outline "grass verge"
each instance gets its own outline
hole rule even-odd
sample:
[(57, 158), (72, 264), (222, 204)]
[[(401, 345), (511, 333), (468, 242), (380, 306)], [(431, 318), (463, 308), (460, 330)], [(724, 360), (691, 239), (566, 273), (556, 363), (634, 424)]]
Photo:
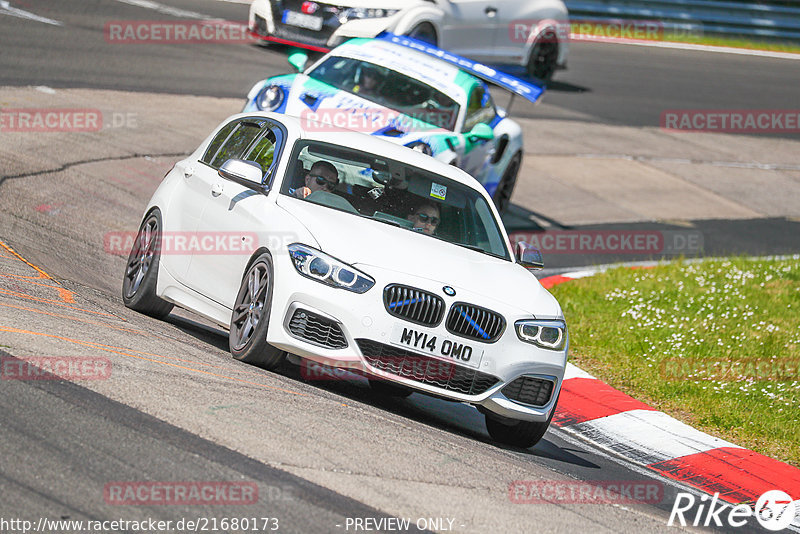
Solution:
[[(657, 42), (667, 42), (746, 49), (776, 52), (795, 53), (800, 54), (800, 44), (796, 42), (754, 39), (742, 36), (731, 36), (707, 34), (702, 34), (659, 32), (655, 35), (647, 35), (646, 26), (642, 26), (641, 35), (635, 34), (632, 38)], [(571, 28), (572, 38), (579, 41), (581, 35), (597, 37), (614, 37), (619, 33), (608, 31), (609, 24), (597, 23), (581, 26), (581, 22), (575, 22)]]
[(701, 430), (800, 468), (800, 255), (788, 260), (734, 258), (690, 263), (679, 261), (647, 269), (617, 268), (598, 275), (561, 284), (550, 289), (562, 305), (570, 328), (571, 362), (630, 395)]

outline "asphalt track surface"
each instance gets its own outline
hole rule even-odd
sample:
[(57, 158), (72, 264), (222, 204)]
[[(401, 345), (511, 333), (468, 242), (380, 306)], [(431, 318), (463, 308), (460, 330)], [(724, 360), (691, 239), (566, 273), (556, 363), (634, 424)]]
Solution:
[[(174, 313), (167, 322), (158, 322), (123, 309), (118, 296), (118, 279), (125, 259), (105, 257), (95, 263), (71, 234), (75, 229), (11, 219), (0, 238), (14, 242), (14, 232), (26, 232), (18, 251), (46, 270), (53, 272), (78, 303), (39, 308), (29, 300), (5, 302), (3, 318), (25, 317), (26, 324), (0, 331), (1, 357), (43, 354), (83, 354), (62, 347), (101, 343), (104, 355), (116, 347), (130, 347), (114, 365), (124, 382), (83, 386), (61, 381), (25, 382), (4, 381), (0, 386), (0, 518), (111, 519), (209, 517), (276, 516), (285, 532), (342, 532), (347, 517), (454, 517), (456, 532), (539, 531), (659, 532), (666, 529), (666, 518), (679, 488), (665, 482), (665, 495), (659, 503), (627, 506), (575, 505), (508, 505), (507, 486), (513, 479), (651, 481), (651, 477), (553, 429), (533, 450), (508, 449), (491, 442), (476, 411), (415, 394), (404, 402), (376, 397), (362, 382), (304, 382), (290, 363), (277, 373), (265, 373), (230, 360), (225, 333), (184, 312)], [(168, 15), (113, 0), (47, 2), (30, 0), (12, 5), (64, 23), (54, 26), (0, 14), (0, 85), (40, 85), (215, 96), (241, 97), (258, 78), (287, 70), (284, 51), (248, 45), (112, 46), (102, 38), (108, 20), (172, 20)], [(518, 115), (655, 126), (663, 108), (797, 108), (798, 64), (782, 61), (690, 53), (625, 47), (583, 44), (574, 47), (568, 72), (560, 73), (545, 105), (514, 107)], [(257, 507), (118, 507), (102, 499), (103, 485), (120, 480), (248, 480), (258, 484), (262, 497)], [(785, 220), (763, 221), (768, 234), (752, 224), (733, 233), (724, 222), (718, 230), (730, 248), (745, 253), (797, 252), (797, 238)], [(36, 302), (53, 302), (53, 283), (43, 280), (44, 287), (25, 285), (37, 273), (13, 255), (3, 252), (3, 291), (32, 291)], [(245, 20), (246, 6), (209, 0), (170, 0), (168, 5), (230, 20)], [(88, 204), (86, 208), (113, 218), (120, 205), (131, 208), (123, 217), (134, 221), (145, 198), (115, 199), (114, 206)], [(31, 183), (19, 187), (33, 194), (47, 185), (47, 175), (23, 178)], [(214, 366), (214, 377), (197, 374), (206, 366)], [(78, 215), (68, 222), (78, 227), (85, 222)], [(180, 356), (184, 370), (168, 362)], [(72, 317), (56, 319), (54, 310)]]

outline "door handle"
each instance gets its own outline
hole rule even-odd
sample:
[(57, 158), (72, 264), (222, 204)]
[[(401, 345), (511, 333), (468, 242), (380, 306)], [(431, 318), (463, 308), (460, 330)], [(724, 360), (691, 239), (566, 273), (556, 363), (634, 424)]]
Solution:
[(496, 8), (492, 6), (487, 6), (484, 11), (488, 18), (493, 18), (496, 16), (497, 12), (497, 8)]
[(220, 182), (216, 182), (218, 183), (213, 184), (211, 190), (211, 194), (215, 197), (216, 197), (220, 196), (223, 192), (224, 188), (224, 184)]

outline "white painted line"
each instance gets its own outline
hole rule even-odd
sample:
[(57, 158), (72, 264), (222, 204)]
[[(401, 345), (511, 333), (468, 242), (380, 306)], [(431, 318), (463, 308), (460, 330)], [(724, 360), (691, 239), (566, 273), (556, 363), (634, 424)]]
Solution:
[(697, 51), (720, 53), (794, 60), (800, 60), (800, 54), (794, 53), (747, 49), (741, 48), (683, 43), (664, 41), (656, 41), (618, 38), (611, 38), (578, 34), (571, 34), (570, 39), (574, 41), (586, 41), (639, 46), (673, 49)]
[(34, 88), (36, 89), (36, 90), (46, 94), (55, 94), (56, 90), (47, 86), (38, 86)]
[(600, 447), (643, 465), (647, 465), (722, 447), (742, 448), (731, 443), (699, 431), (661, 412), (646, 410), (633, 410), (573, 425), (565, 430), (577, 433), (594, 442)]
[(10, 6), (10, 2), (6, 0), (0, 0), (0, 14), (4, 14), (26, 19), (58, 26), (63, 26), (62, 22), (44, 17), (39, 16), (29, 12), (16, 8)]
[(571, 363), (567, 363), (564, 376), (564, 380), (575, 378), (579, 378), (596, 379), (595, 377), (579, 368)]
[(205, 20), (214, 19), (214, 17), (197, 12), (184, 10), (162, 4), (149, 0), (116, 0), (119, 2), (130, 5), (156, 11), (164, 14), (182, 18)]
[(581, 271), (575, 271), (561, 274), (560, 276), (569, 278), (576, 279), (593, 276), (599, 271), (593, 270), (583, 270)]

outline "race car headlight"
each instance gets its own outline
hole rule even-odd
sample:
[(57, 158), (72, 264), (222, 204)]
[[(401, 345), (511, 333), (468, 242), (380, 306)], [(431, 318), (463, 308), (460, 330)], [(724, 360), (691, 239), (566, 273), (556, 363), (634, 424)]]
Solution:
[(380, 18), (392, 16), (400, 10), (396, 9), (385, 9), (363, 8), (351, 8), (342, 12), (340, 16), (340, 22), (342, 24), (348, 20), (374, 18)]
[(433, 156), (433, 152), (430, 146), (426, 143), (420, 141), (416, 141), (408, 144), (406, 146), (411, 149), (422, 153), (429, 156)]
[(279, 108), (283, 102), (285, 95), (283, 90), (281, 87), (274, 85), (269, 85), (262, 90), (257, 97), (257, 104), (260, 110), (273, 111)]
[(566, 344), (568, 334), (565, 322), (560, 320), (522, 320), (515, 323), (516, 332), (520, 340), (530, 343), (549, 350), (563, 350)]
[(300, 274), (304, 276), (333, 287), (341, 288), (358, 293), (364, 293), (374, 286), (375, 282), (371, 277), (349, 265), (342, 262), (320, 251), (302, 244), (296, 243), (288, 246), (289, 253), (295, 267)]

